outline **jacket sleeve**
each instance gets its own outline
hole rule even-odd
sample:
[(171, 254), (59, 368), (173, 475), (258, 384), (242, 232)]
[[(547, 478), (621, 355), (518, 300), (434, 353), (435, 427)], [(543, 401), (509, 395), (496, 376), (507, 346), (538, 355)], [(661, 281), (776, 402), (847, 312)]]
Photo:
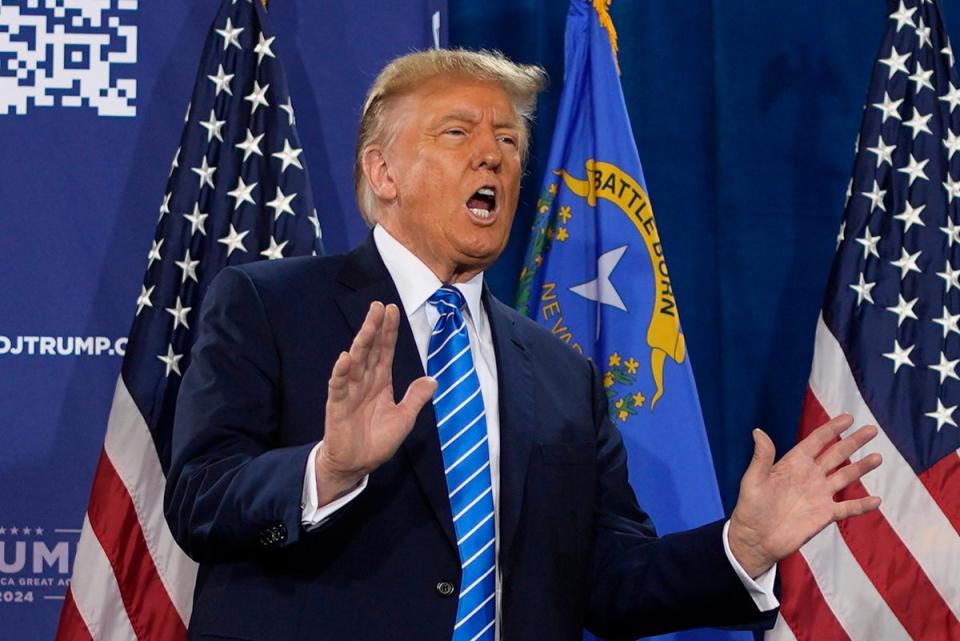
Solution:
[(193, 354), (179, 393), (172, 443), (172, 463), (168, 473), (164, 504), (166, 518), (176, 540), (193, 559), (203, 562), (236, 560), (294, 544), (301, 535), (301, 493), (307, 457), (314, 443), (283, 447), (279, 431), (280, 363), (267, 315), (252, 279), (242, 270), (227, 268), (215, 278), (206, 295)]

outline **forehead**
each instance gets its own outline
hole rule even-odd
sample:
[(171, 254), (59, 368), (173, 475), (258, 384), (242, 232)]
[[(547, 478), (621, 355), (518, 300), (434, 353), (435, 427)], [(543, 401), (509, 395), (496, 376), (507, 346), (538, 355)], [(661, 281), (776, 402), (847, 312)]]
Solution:
[(496, 125), (518, 127), (520, 119), (506, 90), (499, 83), (481, 79), (458, 76), (433, 76), (397, 100), (397, 115), (414, 116), (421, 124), (429, 126), (448, 119), (477, 120), (492, 119)]

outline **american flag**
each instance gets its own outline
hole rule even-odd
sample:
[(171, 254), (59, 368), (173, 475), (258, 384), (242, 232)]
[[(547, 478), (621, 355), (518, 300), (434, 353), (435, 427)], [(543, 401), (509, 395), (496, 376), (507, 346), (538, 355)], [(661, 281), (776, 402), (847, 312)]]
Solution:
[(175, 544), (162, 513), (164, 478), (169, 466), (174, 407), (182, 375), (189, 364), (198, 312), (209, 282), (225, 265), (321, 252), (321, 234), (286, 81), (277, 57), (276, 44), (260, 2), (223, 0), (206, 43), (180, 142), (163, 199), (110, 416), (56, 638), (60, 641), (140, 640), (167, 641), (184, 638), (190, 617), (196, 567)]
[(838, 247), (816, 335), (814, 360), (801, 420), (801, 438), (829, 416), (849, 412), (856, 424), (875, 423), (881, 431), (868, 450), (881, 452), (884, 465), (840, 494), (842, 499), (876, 495), (882, 498), (881, 510), (830, 526), (780, 565), (783, 585), (781, 615), (766, 641), (960, 639), (960, 388), (960, 113), (960, 81), (937, 1), (906, 0), (890, 4), (889, 18), (867, 98)]

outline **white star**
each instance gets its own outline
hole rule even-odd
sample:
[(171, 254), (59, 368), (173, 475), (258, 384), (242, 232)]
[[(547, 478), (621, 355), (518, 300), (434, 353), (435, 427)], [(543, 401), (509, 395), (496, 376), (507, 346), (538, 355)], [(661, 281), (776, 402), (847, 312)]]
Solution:
[(234, 250), (247, 251), (244, 245), (244, 238), (250, 231), (237, 232), (233, 224), (230, 224), (229, 234), (217, 240), (217, 241), (226, 245), (228, 258)]
[(256, 200), (251, 196), (253, 189), (258, 185), (257, 181), (249, 185), (246, 185), (242, 177), (238, 177), (238, 183), (235, 189), (229, 192), (227, 195), (235, 199), (235, 203), (234, 208), (235, 210), (241, 206), (243, 202), (248, 202), (256, 206)]
[(960, 150), (960, 136), (957, 136), (951, 129), (947, 129), (946, 133), (947, 137), (942, 142), (948, 153), (948, 161), (952, 160), (952, 156)]
[(897, 21), (897, 34), (903, 26), (908, 25), (913, 28), (917, 26), (913, 23), (912, 16), (916, 11), (916, 8), (906, 9), (904, 2), (901, 0), (899, 6), (898, 10), (890, 15), (890, 19), (893, 19)]
[(941, 352), (939, 364), (935, 365), (929, 365), (928, 368), (937, 371), (940, 376), (940, 384), (942, 385), (946, 378), (960, 379), (956, 372), (956, 367), (959, 362), (960, 364), (960, 359), (954, 360), (947, 360), (945, 353)]
[(913, 117), (909, 120), (903, 122), (903, 126), (912, 128), (912, 137), (915, 141), (917, 137), (921, 132), (929, 134), (933, 134), (927, 124), (927, 123), (932, 117), (932, 113), (923, 117), (915, 106), (913, 109)]
[(911, 153), (909, 157), (909, 164), (905, 167), (898, 169), (898, 172), (907, 174), (909, 177), (908, 185), (911, 186), (915, 179), (920, 178), (928, 181), (928, 178), (924, 171), (924, 168), (929, 161), (929, 158), (918, 162)]
[(925, 414), (925, 416), (935, 419), (937, 422), (937, 431), (939, 432), (942, 428), (944, 424), (948, 424), (957, 428), (957, 424), (952, 417), (952, 415), (957, 406), (944, 406), (939, 397), (937, 400), (937, 410)]
[(215, 96), (218, 96), (221, 91), (225, 91), (228, 95), (233, 95), (229, 84), (236, 74), (226, 74), (222, 64), (218, 64), (218, 71), (216, 75), (207, 75), (208, 79), (216, 85)]
[(923, 69), (919, 61), (915, 61), (915, 73), (909, 76), (909, 80), (915, 84), (915, 92), (918, 94), (924, 87), (928, 88), (932, 91), (934, 91), (934, 87), (930, 81), (933, 71), (932, 69), (928, 71)]
[(272, 154), (273, 157), (281, 158), (282, 162), (281, 174), (283, 173), (290, 164), (302, 170), (303, 167), (298, 157), (302, 152), (302, 148), (294, 148), (290, 146), (288, 139), (284, 139), (284, 150)]
[(152, 286), (148, 289), (145, 285), (141, 285), (141, 292), (136, 302), (137, 306), (137, 310), (135, 316), (138, 316), (144, 307), (154, 307), (150, 298), (156, 286)]
[(172, 193), (166, 193), (164, 196), (163, 201), (160, 207), (159, 212), (159, 217), (162, 218), (166, 214), (170, 212), (169, 204), (171, 199)]
[(886, 190), (881, 190), (877, 181), (875, 179), (872, 190), (869, 192), (861, 192), (861, 194), (871, 200), (871, 206), (870, 210), (871, 214), (878, 206), (883, 211), (885, 211), (884, 198), (885, 198)]
[(891, 79), (898, 71), (902, 71), (906, 74), (909, 74), (905, 63), (911, 55), (909, 51), (901, 55), (897, 51), (895, 46), (892, 46), (890, 57), (885, 59), (880, 59), (879, 62), (888, 66), (889, 70), (888, 79)]
[(234, 28), (230, 17), (228, 17), (224, 28), (214, 30), (224, 38), (223, 50), (226, 51), (230, 45), (232, 45), (241, 50), (242, 48), (238, 40), (239, 35), (245, 28)]
[(284, 213), (288, 213), (291, 215), (296, 215), (290, 204), (293, 199), (297, 196), (297, 192), (289, 195), (284, 195), (279, 185), (276, 189), (275, 199), (267, 203), (267, 207), (275, 208), (275, 221)]
[(894, 261), (890, 261), (890, 264), (901, 269), (901, 280), (905, 279), (906, 275), (911, 271), (919, 273), (921, 272), (920, 268), (917, 265), (917, 261), (923, 251), (919, 251), (914, 254), (909, 254), (904, 247), (901, 247), (901, 256), (899, 260)]
[[(853, 184), (853, 177), (848, 181), (848, 185), (846, 190), (845, 195), (844, 207), (846, 207), (852, 194)], [(891, 164), (892, 167), (892, 161)]]
[(289, 241), (285, 241), (278, 245), (275, 240), (271, 235), (270, 242), (270, 246), (266, 249), (260, 252), (261, 255), (266, 257), (271, 260), (283, 258), (283, 254), (282, 251)]
[(159, 241), (156, 240), (152, 241), (152, 245), (150, 251), (148, 255), (148, 264), (147, 269), (149, 269), (154, 261), (160, 261), (161, 259), (160, 249), (164, 241), (162, 237)]
[(254, 48), (254, 52), (257, 53), (257, 65), (261, 63), (264, 56), (268, 56), (276, 59), (276, 57), (270, 48), (276, 37), (272, 37), (265, 39), (262, 31), (259, 35), (259, 42)]
[(942, 183), (944, 188), (947, 193), (948, 203), (951, 203), (955, 197), (960, 197), (960, 181), (954, 181), (948, 172), (946, 181)]
[(308, 219), (314, 227), (315, 231), (315, 237), (318, 239), (322, 238), (322, 233), (316, 209), (314, 209), (312, 214), (308, 216)]
[(901, 213), (894, 216), (894, 218), (903, 221), (905, 224), (904, 233), (908, 232), (912, 225), (916, 224), (920, 226), (925, 226), (920, 216), (926, 205), (924, 204), (914, 208), (908, 201), (904, 203), (904, 209)]
[[(954, 270), (948, 258), (945, 263), (945, 267), (943, 272), (936, 272), (937, 276), (943, 279), (945, 284), (945, 294), (949, 292), (951, 288), (955, 288), (960, 289), (960, 270)], [(956, 237), (950, 237), (954, 239)]]
[(845, 229), (846, 221), (844, 220), (841, 224), (836, 240), (836, 248), (839, 248), (840, 244), (841, 244), (845, 237)]
[(43, 528), (39, 527), (34, 528), (34, 530), (37, 535), (42, 535), (44, 531)]
[(221, 134), (221, 130), (226, 121), (220, 121), (216, 119), (215, 111), (211, 108), (210, 113), (210, 119), (207, 121), (199, 121), (198, 124), (207, 130), (208, 140), (208, 144), (215, 137), (223, 143), (223, 139)]
[(183, 283), (189, 278), (195, 282), (199, 282), (196, 272), (196, 268), (200, 262), (199, 260), (192, 260), (189, 249), (188, 247), (184, 259), (181, 261), (175, 261), (175, 263), (182, 271), (182, 278), (181, 283)]
[(262, 105), (268, 108), (269, 104), (266, 99), (265, 95), (270, 85), (269, 83), (261, 87), (255, 79), (253, 91), (243, 99), (252, 102), (251, 115), (255, 112), (258, 106)]
[(862, 272), (859, 276), (859, 284), (855, 285), (849, 285), (850, 288), (854, 290), (857, 294), (858, 299), (857, 302), (858, 308), (864, 299), (871, 303), (874, 303), (871, 292), (872, 288), (876, 286), (876, 283), (867, 283)]
[(628, 246), (623, 246), (610, 250), (598, 257), (597, 262), (597, 277), (592, 280), (570, 288), (570, 291), (588, 300), (611, 306), (624, 311), (627, 309), (615, 287), (610, 279), (613, 271), (626, 251)]
[(901, 365), (906, 365), (910, 367), (916, 367), (910, 358), (910, 354), (915, 347), (912, 345), (905, 349), (900, 346), (898, 341), (895, 338), (893, 352), (883, 354), (883, 356), (893, 361), (894, 373), (896, 373)]
[(918, 319), (913, 310), (913, 308), (920, 298), (915, 298), (910, 301), (905, 300), (901, 294), (898, 294), (898, 305), (884, 308), (888, 311), (895, 313), (898, 317), (897, 325), (900, 327), (905, 318)]
[(949, 88), (946, 94), (939, 97), (939, 100), (948, 103), (949, 107), (949, 112), (952, 112), (960, 103), (960, 86), (956, 86), (949, 82)]
[(288, 97), (287, 103), (279, 105), (279, 108), (287, 112), (288, 114), (289, 125), (292, 126), (295, 124), (295, 116), (294, 111), (292, 105), (292, 99)]
[(882, 137), (880, 135), (876, 147), (868, 147), (867, 150), (877, 155), (877, 169), (885, 162), (892, 166), (892, 152), (896, 149), (896, 145), (886, 145)]
[(159, 355), (156, 357), (166, 365), (165, 373), (165, 377), (169, 377), (170, 373), (173, 372), (180, 376), (182, 375), (179, 366), (179, 361), (183, 358), (183, 354), (176, 354), (173, 349), (172, 344), (169, 344), (167, 354), (165, 355)]
[(254, 153), (260, 156), (264, 156), (259, 146), (261, 140), (264, 136), (264, 133), (254, 137), (249, 127), (246, 131), (246, 137), (243, 142), (236, 144), (236, 147), (244, 151), (243, 161), (247, 160), (251, 153)]
[(199, 167), (194, 167), (190, 169), (199, 176), (199, 180), (200, 188), (202, 189), (205, 182), (212, 189), (214, 188), (213, 175), (216, 170), (216, 166), (209, 166), (205, 155), (202, 160), (202, 165)]
[(181, 323), (185, 328), (189, 329), (189, 325), (187, 321), (187, 315), (192, 309), (192, 307), (184, 307), (182, 304), (181, 299), (178, 295), (176, 299), (175, 307), (169, 308), (165, 308), (166, 311), (172, 315), (174, 319), (173, 330), (175, 331)]
[(958, 326), (958, 322), (960, 322), (960, 314), (954, 315), (949, 313), (949, 308), (945, 305), (943, 305), (943, 314), (941, 317), (932, 319), (934, 323), (941, 325), (943, 329), (943, 338), (946, 338), (949, 333), (952, 332), (960, 334), (960, 326)]
[(856, 242), (860, 244), (864, 247), (864, 261), (871, 254), (879, 258), (877, 247), (877, 244), (881, 237), (879, 236), (873, 236), (870, 230), (869, 225), (864, 229), (864, 234), (862, 238), (857, 238)]
[(918, 21), (918, 25), (915, 29), (919, 39), (918, 48), (922, 48), (924, 46), (931, 46), (932, 44), (930, 37), (931, 28), (925, 24), (921, 16)]
[(947, 54), (949, 61), (949, 65), (952, 69), (955, 63), (954, 56), (950, 43), (948, 42), (946, 46), (941, 50), (941, 54)]
[(188, 123), (191, 113), (192, 105), (192, 101), (188, 101), (188, 103), (184, 117), (184, 123)]
[(193, 214), (184, 214), (183, 217), (190, 221), (190, 235), (192, 236), (199, 231), (201, 236), (207, 236), (207, 231), (205, 227), (208, 215), (200, 211), (200, 203), (193, 203)]
[(179, 167), (179, 157), (181, 149), (179, 145), (173, 158), (170, 169), (168, 173), (168, 178), (177, 167)]

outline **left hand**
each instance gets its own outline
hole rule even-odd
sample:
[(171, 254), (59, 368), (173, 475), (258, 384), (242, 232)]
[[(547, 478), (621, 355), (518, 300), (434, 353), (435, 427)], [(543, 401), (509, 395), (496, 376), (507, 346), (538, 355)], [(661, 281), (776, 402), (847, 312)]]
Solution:
[(775, 448), (769, 437), (761, 429), (754, 430), (755, 451), (751, 462), (742, 479), (737, 503), (732, 514), (728, 535), (731, 551), (748, 575), (755, 578), (769, 569), (778, 561), (795, 551), (832, 522), (878, 509), (881, 498), (873, 496), (853, 500), (835, 501), (833, 496), (881, 464), (880, 454), (873, 453), (853, 463), (842, 465), (851, 455), (877, 435), (877, 428), (873, 426), (862, 427), (836, 443), (830, 444), (854, 422), (850, 415), (841, 415), (820, 426), (774, 464)]

